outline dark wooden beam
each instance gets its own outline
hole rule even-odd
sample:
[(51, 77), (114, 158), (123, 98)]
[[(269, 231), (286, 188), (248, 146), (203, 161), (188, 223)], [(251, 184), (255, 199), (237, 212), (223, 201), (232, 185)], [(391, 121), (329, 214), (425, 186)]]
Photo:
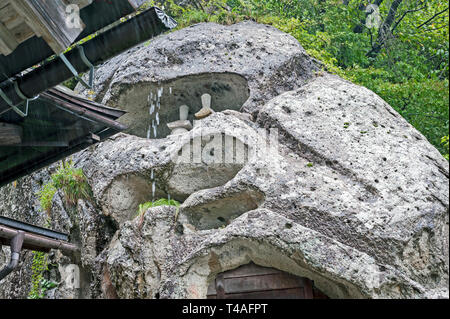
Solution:
[(68, 147), (69, 143), (65, 141), (26, 141), (21, 143), (9, 145), (7, 146), (14, 147)]
[[(72, 141), (71, 145), (65, 149), (57, 148), (51, 150), (39, 157), (31, 158), (1, 172), (0, 177), (0, 187), (1, 187), (17, 179), (58, 161), (84, 149), (92, 145), (94, 141), (83, 136), (76, 140)], [(95, 134), (103, 140), (119, 132), (113, 129), (106, 129)]]
[[(129, 20), (114, 27), (100, 34), (96, 37), (84, 43), (82, 47), (87, 58), (93, 65), (97, 65), (107, 60), (131, 47), (136, 45), (164, 32), (174, 28), (177, 24), (175, 20), (164, 14), (160, 9), (153, 7)], [(17, 80), (17, 84), (25, 96), (33, 97), (39, 94), (44, 95), (43, 92), (73, 77), (71, 72), (60, 58), (57, 58), (25, 74)], [(90, 69), (83, 61), (77, 48), (66, 53), (65, 56), (78, 72), (85, 72)], [(23, 101), (17, 93), (13, 83), (7, 83), (2, 88), (4, 92), (15, 105)], [(7, 102), (0, 98), (0, 115), (5, 112), (11, 109)]]
[[(21, 44), (15, 49), (14, 54), (6, 55), (0, 54), (0, 82), (1, 82), (26, 69), (44, 60), (54, 54), (53, 50), (49, 46), (42, 37), (33, 36)], [(91, 4), (81, 9), (80, 14), (81, 20), (86, 24), (85, 28), (75, 41), (76, 42), (97, 31), (109, 25), (123, 17), (134, 12), (134, 8), (128, 0), (101, 0), (91, 1), (83, 0), (87, 3), (92, 2)], [(22, 16), (17, 15), (17, 19), (8, 19), (9, 30), (14, 25), (15, 27), (21, 23), (25, 23)], [(7, 15), (4, 7), (0, 11), (0, 21)], [(12, 6), (8, 6), (8, 11), (12, 15), (16, 12), (12, 10)], [(82, 0), (70, 0), (70, 3), (81, 3)], [(1, 3), (6, 0), (0, 0)], [(1, 43), (0, 45), (0, 53), (1, 51)]]
[(21, 127), (20, 126), (6, 123), (1, 123), (0, 121), (0, 146), (7, 146), (16, 144), (20, 144), (22, 141), (23, 131)]

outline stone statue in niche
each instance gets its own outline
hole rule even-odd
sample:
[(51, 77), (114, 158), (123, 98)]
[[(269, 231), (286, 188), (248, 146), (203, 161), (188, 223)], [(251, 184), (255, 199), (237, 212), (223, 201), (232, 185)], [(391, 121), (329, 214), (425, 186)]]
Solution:
[[(193, 128), (192, 125), (188, 119), (189, 109), (188, 105), (183, 105), (179, 107), (180, 115), (180, 120), (172, 122), (167, 124), (168, 128), (172, 131), (170, 135), (184, 134), (183, 133), (187, 132)], [(214, 112), (211, 108), (211, 95), (207, 94), (203, 94), (201, 97), (202, 105), (202, 109), (194, 115), (196, 119), (202, 119), (207, 117)]]
[(198, 119), (202, 119), (208, 117), (211, 113), (212, 115), (213, 111), (211, 108), (211, 95), (207, 94), (203, 94), (201, 98), (202, 102), (202, 109), (198, 112), (195, 114), (195, 118)]
[(186, 105), (182, 105), (179, 109), (180, 115), (180, 120), (172, 122), (167, 124), (168, 128), (172, 131), (170, 135), (184, 134), (183, 133), (187, 132), (192, 129), (192, 125), (188, 119), (189, 109), (190, 108)]

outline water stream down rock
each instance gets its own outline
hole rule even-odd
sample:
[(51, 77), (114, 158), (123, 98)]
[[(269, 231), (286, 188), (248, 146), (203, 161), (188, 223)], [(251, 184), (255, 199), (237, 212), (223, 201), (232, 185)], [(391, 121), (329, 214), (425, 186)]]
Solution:
[[(52, 209), (53, 228), (70, 232), (73, 239), (81, 245), (81, 254), (76, 261), (81, 269), (81, 290), (67, 288), (61, 268), (74, 261), (57, 253), (50, 256), (60, 267), (51, 274), (61, 282), (49, 297), (122, 298), (205, 298), (208, 285), (220, 273), (251, 262), (311, 279), (320, 290), (331, 298), (449, 298), (448, 255), (449, 164), (427, 140), (381, 98), (369, 90), (322, 71), (318, 62), (309, 57), (295, 39), (272, 27), (249, 22), (234, 25), (200, 24), (159, 37), (107, 62), (98, 69), (94, 99), (130, 111), (124, 122), (132, 125), (127, 134), (121, 133), (74, 156), (75, 166), (83, 168), (95, 195), (92, 203), (80, 200), (76, 207), (68, 207), (57, 192)], [(212, 94), (213, 115), (194, 123), (192, 130), (184, 134), (155, 139), (146, 139), (149, 122), (148, 95), (159, 86), (167, 87), (161, 99), (161, 127), (177, 119), (180, 105), (187, 104), (192, 114), (200, 110), (202, 93)], [(0, 214), (39, 223), (44, 219), (30, 193), (48, 178), (54, 166), (0, 189)], [(138, 205), (153, 198), (153, 180), (157, 199), (169, 196), (182, 202), (180, 209), (167, 206), (151, 208), (142, 216), (137, 216)], [(0, 288), (0, 297), (24, 297), (25, 290), (7, 290), (25, 271), (14, 273)], [(230, 159), (218, 163), (217, 158)], [(22, 267), (28, 270), (29, 260)]]

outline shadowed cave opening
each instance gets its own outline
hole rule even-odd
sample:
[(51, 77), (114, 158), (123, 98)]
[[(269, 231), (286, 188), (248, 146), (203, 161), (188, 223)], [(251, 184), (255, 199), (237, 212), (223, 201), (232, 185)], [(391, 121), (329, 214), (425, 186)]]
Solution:
[[(158, 83), (143, 83), (131, 86), (123, 90), (116, 104), (118, 108), (124, 107), (128, 113), (121, 117), (119, 121), (129, 126), (127, 133), (142, 137), (163, 138), (170, 134), (171, 130), (167, 127), (167, 123), (179, 120), (179, 107), (186, 104), (189, 108), (188, 120), (193, 123), (195, 113), (202, 108), (201, 95), (206, 94), (211, 95), (211, 107), (216, 113), (227, 109), (239, 111), (250, 95), (247, 79), (236, 73), (204, 73), (202, 74), (189, 75)], [(152, 128), (152, 123), (159, 122), (156, 137)], [(155, 111), (151, 114), (152, 103)]]
[(329, 299), (329, 297), (322, 292), (315, 286), (313, 281), (305, 277), (300, 277), (274, 268), (264, 267), (252, 262), (231, 270), (219, 273), (213, 281), (209, 284), (207, 292), (207, 299), (303, 299)]
[(187, 215), (189, 222), (199, 230), (216, 229), (227, 226), (235, 219), (247, 212), (256, 209), (264, 202), (265, 198), (264, 194), (258, 190), (250, 189), (243, 190), (232, 192), (228, 192), (215, 198), (211, 198), (204, 202), (184, 208), (183, 212)]
[[(224, 185), (238, 174), (248, 161), (249, 151), (249, 146), (237, 138), (221, 133), (213, 135), (207, 135), (190, 139), (178, 152), (174, 152), (171, 165), (149, 169), (147, 173), (134, 173), (117, 176), (111, 183), (105, 192), (104, 201), (108, 208), (109, 212), (113, 214), (115, 219), (120, 222), (135, 218), (140, 204), (165, 198), (170, 198), (182, 203), (190, 196), (202, 196), (202, 190), (212, 189)], [(215, 228), (225, 225), (231, 220), (245, 212), (257, 208), (262, 201), (264, 196), (258, 192), (250, 190), (246, 190), (241, 193), (237, 192), (227, 193), (226, 198), (209, 198), (208, 202), (203, 202), (189, 209), (207, 213), (198, 221), (198, 214), (194, 214), (193, 218), (201, 229)], [(197, 152), (202, 155), (196, 162), (194, 158), (194, 150), (198, 146)], [(215, 155), (221, 159), (216, 163)], [(215, 213), (209, 213), (211, 209)]]

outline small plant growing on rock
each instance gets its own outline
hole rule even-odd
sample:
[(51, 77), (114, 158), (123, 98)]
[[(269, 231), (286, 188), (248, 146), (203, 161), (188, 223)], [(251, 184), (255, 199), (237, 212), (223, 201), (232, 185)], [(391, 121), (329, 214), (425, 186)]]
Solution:
[(31, 285), (31, 289), (28, 295), (28, 299), (39, 299), (43, 298), (43, 294), (41, 292), (41, 282), (43, 278), (43, 273), (47, 267), (46, 255), (42, 252), (33, 252), (32, 270)]
[(141, 215), (145, 213), (149, 208), (161, 206), (174, 206), (178, 208), (180, 205), (181, 204), (177, 201), (172, 199), (167, 199), (163, 198), (153, 202), (147, 202), (139, 205), (139, 212), (138, 210), (139, 215)]
[(448, 161), (449, 159), (449, 137), (448, 135), (443, 137), (442, 136), (441, 143), (443, 146), (445, 150), (445, 154), (443, 155)]
[(48, 268), (47, 254), (43, 252), (38, 252), (33, 252), (32, 270), (31, 285), (31, 289), (28, 295), (28, 299), (43, 299), (47, 290), (54, 288), (58, 285), (57, 284), (44, 278), (44, 273)]
[(73, 162), (71, 160), (67, 162), (63, 162), (54, 174), (52, 174), (50, 181), (42, 187), (38, 194), (40, 203), (43, 210), (47, 211), (47, 214), (50, 214), (52, 202), (54, 196), (57, 190), (62, 190), (64, 194), (66, 202), (70, 205), (75, 205), (79, 199), (92, 199), (92, 191), (82, 170), (83, 169), (78, 169), (73, 166)]
[(176, 221), (178, 215), (180, 204), (177, 200), (163, 198), (153, 202), (147, 202), (139, 205), (138, 214), (140, 217), (139, 225), (139, 229), (141, 228), (146, 211), (151, 208), (161, 206), (173, 206), (177, 208), (176, 211), (175, 219)]
[(39, 192), (38, 194), (39, 198), (40, 205), (43, 210), (46, 211), (48, 216), (50, 216), (51, 209), (52, 205), (52, 201), (57, 189), (52, 182), (45, 184)]
[(86, 178), (82, 170), (74, 168), (72, 161), (67, 162), (69, 163), (62, 164), (56, 172), (52, 176), (52, 183), (57, 189), (61, 189), (64, 193), (66, 201), (70, 204), (75, 205), (78, 199), (91, 199), (91, 190)]

